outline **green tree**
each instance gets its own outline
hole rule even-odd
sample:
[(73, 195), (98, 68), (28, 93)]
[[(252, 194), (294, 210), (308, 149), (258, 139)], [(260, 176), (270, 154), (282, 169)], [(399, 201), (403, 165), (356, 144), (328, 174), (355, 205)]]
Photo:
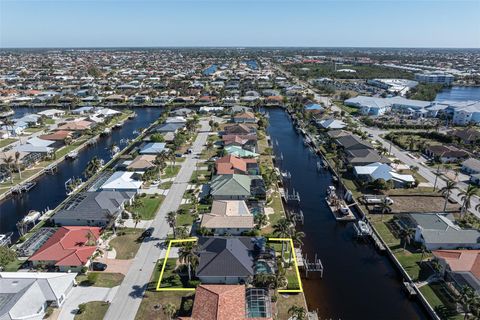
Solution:
[(176, 238), (176, 228), (177, 216), (177, 212), (175, 211), (170, 211), (169, 213), (168, 211), (166, 218), (167, 222), (172, 229), (173, 231), (174, 238)]
[(453, 190), (456, 189), (456, 183), (452, 181), (448, 180), (450, 181), (447, 181), (445, 187), (441, 188), (439, 191), (444, 197), (445, 199), (443, 212), (446, 212), (448, 201), (450, 195)]
[(479, 188), (473, 185), (468, 185), (467, 189), (466, 190), (459, 193), (460, 198), (461, 196), (462, 204), (461, 211), (461, 215), (463, 215), (467, 212), (471, 205), (471, 201), (473, 196), (477, 194), (478, 189)]
[[(290, 234), (291, 223), (285, 218), (282, 218), (277, 221), (277, 223), (273, 226), (274, 234), (280, 238), (285, 238), (289, 236)], [(285, 243), (286, 242), (282, 241), (281, 254), (282, 262), (284, 258), (285, 247)]]
[(292, 305), (288, 310), (288, 314), (292, 316), (293, 319), (298, 320), (305, 320), (306, 316), (306, 312), (305, 308), (296, 305)]
[(180, 263), (186, 264), (188, 269), (188, 273), (189, 279), (190, 281), (192, 278), (192, 269), (196, 269), (195, 268), (198, 264), (198, 256), (196, 247), (193, 242), (185, 242), (181, 247), (179, 250), (179, 259)]
[(0, 269), (4, 268), (10, 263), (16, 260), (17, 256), (16, 252), (6, 246), (0, 246)]
[(175, 305), (171, 303), (168, 303), (163, 306), (163, 310), (164, 314), (168, 317), (169, 320), (173, 319), (172, 318), (175, 314), (177, 312), (176, 307)]

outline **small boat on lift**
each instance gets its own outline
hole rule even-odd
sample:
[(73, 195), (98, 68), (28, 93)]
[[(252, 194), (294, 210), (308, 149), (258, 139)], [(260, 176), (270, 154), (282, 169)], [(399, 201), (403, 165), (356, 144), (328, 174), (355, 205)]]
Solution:
[(73, 160), (77, 158), (78, 156), (78, 151), (72, 151), (70, 152), (66, 155), (67, 160), (68, 159), (69, 159)]

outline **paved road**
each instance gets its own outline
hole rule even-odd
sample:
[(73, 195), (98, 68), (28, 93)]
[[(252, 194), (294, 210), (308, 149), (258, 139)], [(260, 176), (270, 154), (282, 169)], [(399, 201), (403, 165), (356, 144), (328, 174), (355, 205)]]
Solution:
[(59, 315), (58, 320), (73, 320), (77, 310), (79, 304), (88, 302), (93, 301), (110, 301), (117, 291), (119, 287), (110, 288), (96, 287), (84, 287), (78, 286), (73, 288), (61, 308)]
[[(420, 158), (414, 159), (408, 156), (406, 152), (392, 145), (387, 141), (380, 137), (380, 135), (386, 132), (379, 129), (366, 127), (360, 121), (356, 121), (360, 127), (368, 133), (373, 135), (373, 139), (378, 140), (385, 147), (396, 157), (401, 161), (410, 166), (415, 166), (419, 168), (418, 173), (434, 186), (436, 176), (434, 172), (436, 170), (424, 165), (424, 159)], [(274, 65), (275, 69), (282, 73), (288, 78), (292, 79), (306, 88), (309, 92), (314, 94), (316, 99), (326, 105), (331, 107), (333, 111), (340, 111), (342, 110), (332, 103), (330, 98), (319, 95), (311, 85), (305, 81), (299, 79), (279, 66)], [(463, 191), (467, 188), (467, 184), (463, 182), (459, 182), (457, 185), (457, 189), (452, 192), (450, 197), (461, 205), (462, 201), (458, 193)], [(480, 218), (480, 213), (473, 209), (480, 203), (480, 197), (474, 196), (471, 201), (471, 206), (469, 211)], [(446, 185), (445, 181), (438, 177), (437, 182), (437, 189), (441, 189)]]
[(198, 160), (196, 158), (200, 153), (207, 140), (209, 129), (208, 121), (204, 120), (200, 122), (201, 128), (199, 133), (192, 146), (193, 153), (186, 156), (186, 160), (181, 164), (181, 168), (169, 192), (164, 200), (151, 225), (155, 229), (151, 238), (144, 241), (140, 247), (134, 260), (116, 295), (113, 299), (104, 319), (109, 320), (133, 320), (135, 317), (145, 291), (157, 261), (161, 256), (163, 250), (160, 245), (166, 237), (170, 229), (166, 221), (166, 214), (171, 211), (175, 211), (178, 209)]

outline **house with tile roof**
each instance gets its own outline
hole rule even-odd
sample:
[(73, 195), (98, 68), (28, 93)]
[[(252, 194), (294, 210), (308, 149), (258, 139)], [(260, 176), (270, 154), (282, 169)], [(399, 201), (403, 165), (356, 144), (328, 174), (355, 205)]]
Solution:
[(259, 174), (259, 167), (256, 158), (241, 158), (231, 154), (226, 156), (225, 156), (216, 160), (215, 165), (216, 173), (217, 175), (230, 174), (244, 174), (255, 175)]
[(224, 130), (223, 131), (223, 135), (228, 135), (237, 134), (244, 135), (253, 134), (257, 131), (256, 130), (253, 126), (249, 126), (249, 125), (241, 123), (242, 124), (237, 124), (229, 125), (225, 126)]
[[(264, 320), (272, 320), (272, 313), (270, 299), (266, 290), (260, 289), (246, 289), (244, 285), (213, 285), (201, 284), (196, 290), (194, 303), (191, 317), (182, 317), (181, 320), (245, 320), (249, 319)], [(250, 290), (255, 290), (255, 297)]]
[(253, 158), (255, 158), (259, 156), (259, 154), (235, 145), (229, 145), (225, 147), (224, 148), (225, 152), (230, 155), (233, 155), (237, 157), (248, 158), (248, 157)]
[(227, 234), (232, 235), (238, 235), (251, 230), (255, 227), (254, 218), (253, 214), (250, 211), (245, 201), (239, 200), (215, 200), (212, 204), (211, 212), (203, 214), (201, 223), (201, 227), (205, 228), (211, 231), (216, 235), (223, 235)]
[(67, 227), (61, 227), (33, 254), (28, 260), (32, 263), (34, 267), (40, 266), (54, 267), (63, 272), (69, 271), (78, 272), (85, 266), (90, 265), (90, 258), (96, 250), (100, 235), (100, 227), (81, 227), (69, 226)]
[(454, 286), (459, 291), (465, 285), (469, 286), (479, 294), (480, 294), (480, 250), (436, 250), (431, 252), (441, 267), (441, 273), (446, 281)]

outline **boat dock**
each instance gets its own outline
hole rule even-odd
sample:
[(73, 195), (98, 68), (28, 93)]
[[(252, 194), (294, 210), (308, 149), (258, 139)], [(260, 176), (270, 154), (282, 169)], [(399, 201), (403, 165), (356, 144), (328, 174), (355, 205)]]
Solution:
[(335, 196), (329, 196), (325, 198), (325, 199), (333, 215), (337, 221), (355, 221), (356, 217), (355, 216), (351, 210), (349, 205), (345, 205), (347, 204), (342, 200)]
[(315, 257), (313, 261), (309, 261), (306, 254), (304, 256), (300, 248), (295, 248), (295, 253), (297, 260), (297, 264), (298, 268), (304, 270), (305, 272), (305, 277), (308, 278), (308, 272), (318, 272), (320, 273), (320, 277), (323, 277), (323, 273), (324, 269), (323, 265), (321, 261), (317, 256), (315, 253)]
[(30, 191), (36, 184), (36, 182), (26, 182), (28, 183), (21, 184), (16, 186), (11, 189), (11, 193), (14, 194), (21, 194), (21, 193)]

